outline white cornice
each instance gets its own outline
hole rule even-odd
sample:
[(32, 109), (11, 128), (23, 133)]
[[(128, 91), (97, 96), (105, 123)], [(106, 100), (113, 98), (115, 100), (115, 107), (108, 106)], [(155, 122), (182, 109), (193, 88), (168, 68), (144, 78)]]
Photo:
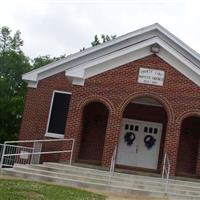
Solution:
[[(77, 68), (66, 70), (65, 74), (70, 77), (77, 78), (82, 79), (81, 85), (83, 85), (84, 80), (91, 77), (104, 72), (115, 68), (122, 65), (142, 58), (152, 54), (150, 50), (150, 46), (154, 44), (159, 44), (161, 48), (160, 53), (156, 54), (168, 63), (178, 71), (183, 74), (199, 86), (200, 86), (200, 72), (199, 68), (174, 49), (165, 42), (158, 37), (154, 37), (154, 38), (144, 41), (133, 46), (128, 47), (124, 49), (105, 56), (82, 65), (77, 66)], [(82, 70), (82, 77), (78, 76), (76, 77), (76, 73), (80, 75), (77, 70)], [(84, 74), (83, 72), (84, 69)]]
[[(175, 36), (158, 24), (154, 24), (138, 30), (119, 37), (113, 40), (97, 46), (95, 47), (89, 48), (83, 51), (69, 56), (63, 59), (27, 73), (22, 76), (23, 80), (27, 81), (29, 87), (37, 87), (37, 82), (45, 78), (53, 75), (57, 73), (65, 71), (66, 76), (71, 80), (73, 84), (84, 85), (84, 80), (90, 77), (132, 61), (139, 59), (151, 54), (150, 50), (150, 46), (156, 43), (161, 46), (161, 52), (157, 55), (159, 56), (199, 86), (200, 86), (199, 76), (200, 74), (200, 55), (185, 44)], [(178, 64), (178, 67), (174, 65)]]

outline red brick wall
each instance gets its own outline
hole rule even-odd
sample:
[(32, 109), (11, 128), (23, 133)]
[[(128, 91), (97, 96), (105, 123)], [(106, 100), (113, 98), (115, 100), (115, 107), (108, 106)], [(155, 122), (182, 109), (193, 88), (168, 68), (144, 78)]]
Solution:
[(183, 121), (181, 129), (180, 142), (179, 150), (178, 154), (178, 158), (177, 173), (191, 173), (195, 174), (196, 172), (196, 168), (198, 152), (199, 139), (200, 127), (200, 119), (194, 117), (191, 117), (187, 118)]
[[(162, 150), (168, 152), (172, 166), (172, 175), (176, 172), (177, 159), (181, 121), (186, 116), (194, 113), (199, 114), (200, 112), (200, 88), (160, 58), (155, 55), (152, 55), (117, 68), (92, 77), (86, 80), (84, 87), (74, 85), (70, 85), (63, 73), (58, 74), (40, 81), (39, 82), (37, 89), (28, 88), (27, 98), (20, 133), (20, 139), (31, 138), (42, 138), (44, 137), (50, 104), (51, 97), (53, 89), (68, 91), (72, 92), (72, 96), (68, 116), (68, 120), (65, 137), (70, 138), (72, 137), (76, 139), (74, 159), (78, 157), (80, 147), (82, 124), (81, 124), (83, 108), (88, 102), (95, 101), (99, 101), (105, 104), (109, 110), (109, 115), (107, 127), (102, 161), (102, 165), (109, 166), (111, 157), (115, 146), (118, 142), (118, 138), (120, 130), (120, 125), (123, 111), (130, 101), (141, 96), (147, 96), (155, 98), (163, 104), (168, 116), (168, 122), (166, 132), (165, 142)], [(163, 87), (150, 85), (141, 84), (137, 83), (137, 76), (140, 67), (144, 67), (156, 69), (160, 69), (165, 71), (165, 82)]]
[(167, 116), (165, 111), (163, 107), (159, 107), (147, 105), (135, 104), (136, 103), (132, 103), (128, 104), (123, 114), (124, 119), (125, 118), (134, 119), (145, 121), (155, 122), (162, 123), (163, 123), (167, 121)]
[(27, 90), (25, 105), (23, 116), (23, 118), (20, 131), (19, 139), (39, 139), (43, 139), (46, 131), (46, 129), (48, 118), (50, 106), (52, 95), (54, 90), (66, 91), (71, 92), (72, 88), (71, 85), (66, 78), (64, 74), (65, 73), (61, 73), (45, 79), (39, 82), (38, 85), (37, 89), (29, 88)]
[(91, 103), (85, 107), (83, 114), (83, 126), (81, 134), (81, 145), (78, 158), (83, 160), (96, 161), (100, 163), (101, 163), (103, 151), (105, 137), (107, 124), (108, 115), (108, 111), (106, 107), (101, 103), (97, 102), (93, 102), (95, 103)]

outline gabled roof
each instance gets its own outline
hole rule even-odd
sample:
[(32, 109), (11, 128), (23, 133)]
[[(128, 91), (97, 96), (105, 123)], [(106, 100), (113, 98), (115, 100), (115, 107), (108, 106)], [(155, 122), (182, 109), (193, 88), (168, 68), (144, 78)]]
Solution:
[(80, 85), (84, 85), (84, 81), (88, 78), (111, 69), (115, 68), (124, 64), (147, 56), (153, 54), (151, 50), (152, 45), (157, 44), (160, 46), (160, 50), (157, 55), (167, 62), (173, 67), (199, 86), (200, 86), (200, 55), (160, 25), (156, 23), (130, 33), (126, 34), (108, 42), (99, 45), (71, 55), (65, 58), (29, 72), (22, 76), (23, 80), (27, 81), (29, 87), (37, 87), (38, 81), (53, 75), (57, 73), (65, 71), (65, 74), (73, 84)]

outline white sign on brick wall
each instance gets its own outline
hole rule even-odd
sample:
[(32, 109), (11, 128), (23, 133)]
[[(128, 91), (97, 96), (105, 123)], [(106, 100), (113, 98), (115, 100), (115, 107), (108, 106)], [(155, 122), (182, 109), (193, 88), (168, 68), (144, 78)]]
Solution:
[(139, 70), (138, 79), (138, 83), (150, 84), (151, 85), (163, 86), (165, 74), (166, 73), (162, 70), (158, 70), (147, 68), (140, 68)]

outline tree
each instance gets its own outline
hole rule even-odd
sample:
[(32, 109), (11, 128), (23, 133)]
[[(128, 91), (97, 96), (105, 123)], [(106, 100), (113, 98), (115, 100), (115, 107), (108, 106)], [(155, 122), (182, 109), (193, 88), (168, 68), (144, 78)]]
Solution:
[(20, 48), (23, 44), (23, 42), (20, 37), (21, 33), (20, 31), (17, 31), (12, 38), (11, 34), (11, 30), (7, 27), (5, 26), (0, 29), (0, 49), (1, 53), (6, 52), (10, 52), (12, 51), (17, 52), (22, 50)]
[(62, 55), (58, 57), (50, 57), (50, 55), (47, 55), (43, 56), (39, 56), (33, 59), (32, 61), (33, 65), (32, 63), (32, 68), (35, 69), (51, 63), (59, 60), (66, 57), (65, 55)]
[[(13, 140), (17, 139), (17, 135), (19, 131), (20, 124), (24, 105), (24, 99), (26, 91), (26, 85), (24, 81), (22, 81), (22, 74), (23, 74), (33, 69), (35, 69), (53, 62), (66, 57), (64, 54), (58, 57), (52, 57), (48, 55), (43, 56), (39, 56), (30, 61), (28, 57), (27, 58), (21, 49), (23, 42), (20, 31), (16, 31), (13, 35), (9, 28), (4, 26), (5, 27), (0, 28), (0, 143), (9, 140)], [(110, 36), (102, 34), (100, 38), (96, 35), (94, 36), (94, 40), (91, 44), (94, 46), (98, 45), (116, 38), (115, 34)], [(84, 47), (81, 51), (84, 51)]]
[(20, 32), (18, 30), (12, 37), (11, 30), (7, 27), (2, 27), (0, 30), (0, 142), (7, 140), (16, 139), (20, 124), (20, 120), (21, 120), (24, 101), (24, 97), (26, 88), (26, 84), (22, 81), (21, 76), (24, 73), (30, 70), (30, 65), (29, 60), (24, 54), (21, 50), (23, 43), (20, 36)]
[(99, 38), (96, 34), (94, 37), (94, 41), (91, 42), (91, 45), (94, 46), (98, 45), (102, 43), (104, 43), (116, 38), (118, 36), (114, 35), (110, 35), (110, 36), (106, 34), (107, 35), (103, 34), (100, 36), (100, 40)]

